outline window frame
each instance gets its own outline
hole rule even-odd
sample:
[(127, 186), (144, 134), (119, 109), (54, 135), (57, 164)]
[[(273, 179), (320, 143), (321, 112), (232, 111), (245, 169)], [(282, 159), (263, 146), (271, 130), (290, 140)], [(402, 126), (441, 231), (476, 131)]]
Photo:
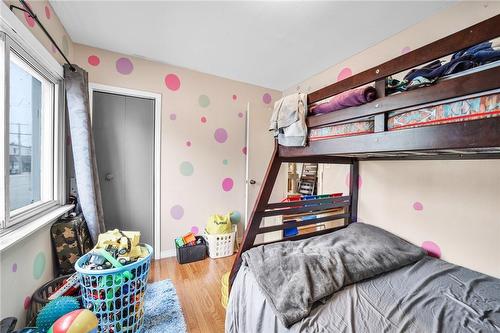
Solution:
[[(46, 67), (47, 59), (41, 59), (38, 53), (31, 50), (16, 40), (8, 32), (0, 29), (0, 51), (3, 57), (0, 66), (0, 79), (3, 83), (4, 87), (0, 93), (0, 107), (3, 111), (4, 116), (0, 121), (0, 132), (3, 133), (4, 143), (1, 148), (0, 161), (0, 173), (2, 175), (0, 183), (0, 234), (26, 224), (64, 205), (66, 193), (65, 148), (65, 107), (63, 79), (59, 73), (55, 73)], [(48, 200), (41, 192), (41, 200), (14, 210), (10, 211), (9, 180), (9, 127), (10, 105), (9, 107), (10, 65), (11, 54), (15, 54), (29, 69), (48, 82), (52, 88), (49, 100), (42, 99), (42, 103), (46, 104), (43, 111), (50, 113), (42, 115), (41, 120), (46, 131), (41, 137), (41, 154), (45, 153), (44, 162), (41, 166), (41, 182), (40, 186), (44, 185), (47, 191), (53, 193)], [(45, 179), (48, 173), (49, 179)]]

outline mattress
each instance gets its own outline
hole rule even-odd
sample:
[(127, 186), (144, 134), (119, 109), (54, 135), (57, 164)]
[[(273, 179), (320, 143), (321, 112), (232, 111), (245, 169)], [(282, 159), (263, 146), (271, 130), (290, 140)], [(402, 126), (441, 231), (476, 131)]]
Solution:
[(500, 280), (435, 258), (425, 257), (415, 263), (385, 274), (345, 287), (314, 308), (309, 316), (296, 323), (288, 329), (277, 319), (259, 288), (255, 278), (247, 267), (242, 266), (232, 287), (226, 314), (226, 333), (245, 332), (273, 332), (277, 333), (292, 332), (478, 332), (500, 332)]
[(345, 136), (349, 136), (373, 133), (374, 131), (374, 123), (372, 119), (367, 119), (367, 120), (338, 124), (318, 128), (314, 128), (309, 130), (309, 140), (314, 141), (332, 138)]
[(392, 130), (442, 124), (454, 122), (459, 122), (479, 119), (493, 117), (500, 115), (500, 94), (497, 93), (488, 95), (464, 99), (447, 103), (440, 104), (403, 112), (397, 111), (389, 113), (388, 122), (388, 129)]

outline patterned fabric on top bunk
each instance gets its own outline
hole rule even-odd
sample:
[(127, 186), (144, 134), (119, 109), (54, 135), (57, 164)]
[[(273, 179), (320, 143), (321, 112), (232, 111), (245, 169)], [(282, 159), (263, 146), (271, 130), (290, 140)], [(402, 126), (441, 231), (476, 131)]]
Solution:
[(442, 104), (396, 114), (398, 111), (389, 113), (388, 124), (388, 129), (393, 130), (406, 128), (419, 127), (429, 125), (434, 125), (472, 120), (497, 116), (500, 115), (500, 93), (490, 95), (466, 99), (449, 103)]
[(361, 121), (339, 124), (318, 128), (310, 129), (309, 134), (309, 140), (314, 141), (332, 138), (344, 136), (349, 136), (365, 134), (372, 133), (374, 132), (374, 125), (373, 120), (365, 120)]

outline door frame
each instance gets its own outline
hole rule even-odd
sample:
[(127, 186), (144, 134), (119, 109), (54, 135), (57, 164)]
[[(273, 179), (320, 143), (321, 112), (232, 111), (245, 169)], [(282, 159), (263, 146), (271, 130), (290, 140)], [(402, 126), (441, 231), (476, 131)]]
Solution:
[(113, 86), (90, 82), (89, 85), (89, 98), (91, 121), (92, 123), (93, 113), (93, 92), (99, 92), (110, 93), (124, 96), (144, 98), (154, 100), (154, 165), (153, 188), (153, 208), (154, 224), (153, 228), (154, 232), (154, 242), (153, 246), (154, 252), (154, 259), (161, 259), (161, 127), (162, 95), (157, 93), (147, 91), (137, 90)]

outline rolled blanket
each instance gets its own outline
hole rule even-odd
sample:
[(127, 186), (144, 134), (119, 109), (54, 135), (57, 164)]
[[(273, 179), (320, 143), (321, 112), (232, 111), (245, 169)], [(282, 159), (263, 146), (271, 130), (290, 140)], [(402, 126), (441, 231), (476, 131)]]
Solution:
[(327, 113), (343, 109), (349, 107), (362, 105), (372, 101), (377, 98), (377, 92), (375, 88), (371, 86), (362, 87), (346, 91), (335, 96), (329, 101), (312, 107), (309, 111), (313, 114), (320, 114)]

